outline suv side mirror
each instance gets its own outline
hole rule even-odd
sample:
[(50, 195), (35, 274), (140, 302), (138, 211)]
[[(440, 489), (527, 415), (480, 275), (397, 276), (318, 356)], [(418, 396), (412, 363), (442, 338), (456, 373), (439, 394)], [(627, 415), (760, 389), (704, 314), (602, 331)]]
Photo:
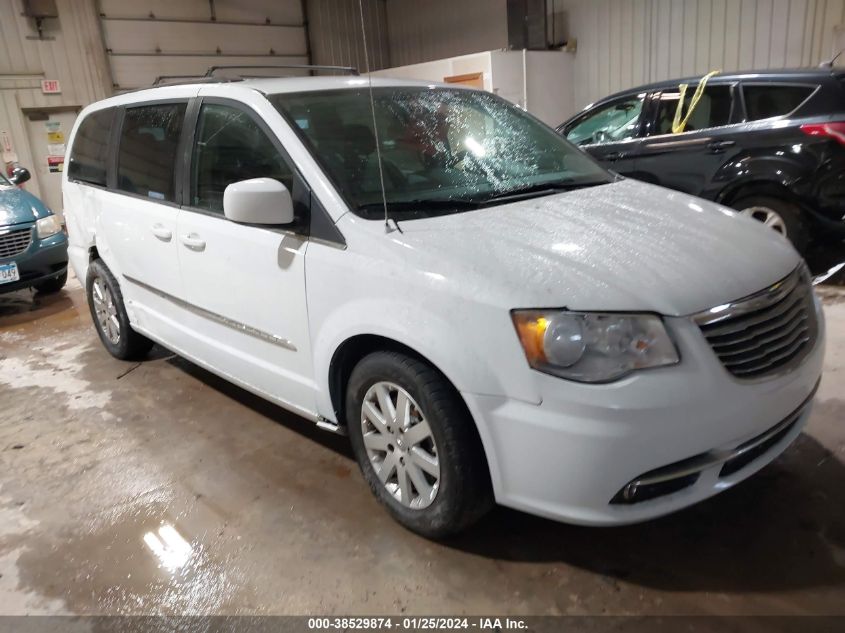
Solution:
[(31, 173), (25, 168), (19, 166), (14, 168), (9, 179), (11, 183), (15, 185), (19, 185), (31, 179)]
[(230, 184), (225, 189), (223, 199), (223, 208), (225, 217), (232, 221), (247, 224), (265, 224), (269, 225), (290, 224), (294, 219), (293, 205), (290, 193), (284, 184), (276, 180), (268, 178), (256, 178), (241, 181)]

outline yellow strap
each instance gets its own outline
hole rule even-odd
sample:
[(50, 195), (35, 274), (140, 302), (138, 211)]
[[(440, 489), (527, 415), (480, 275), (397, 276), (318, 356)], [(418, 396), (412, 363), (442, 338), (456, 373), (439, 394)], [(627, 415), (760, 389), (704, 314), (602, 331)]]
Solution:
[(690, 103), (689, 109), (685, 117), (681, 118), (686, 92), (688, 85), (683, 83), (679, 85), (680, 96), (672, 125), (672, 133), (676, 134), (684, 132), (686, 126), (691, 116), (699, 102), (702, 96), (708, 80), (713, 76), (721, 72), (720, 69), (709, 73), (701, 79)]

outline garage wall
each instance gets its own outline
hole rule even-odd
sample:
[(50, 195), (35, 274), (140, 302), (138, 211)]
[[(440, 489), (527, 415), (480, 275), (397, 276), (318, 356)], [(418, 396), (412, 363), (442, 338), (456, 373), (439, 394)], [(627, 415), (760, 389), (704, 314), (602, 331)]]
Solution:
[(250, 0), (246, 2), (226, 0), (97, 0), (102, 25), (103, 37), (115, 90), (122, 91), (151, 85), (157, 76), (202, 74), (211, 65), (237, 64), (260, 65), (308, 63), (308, 49), (301, 0)]
[[(386, 0), (363, 0), (359, 6), (359, 0), (308, 0), (306, 5), (313, 64), (354, 66), (364, 73), (368, 67), (373, 70), (385, 68), (391, 65), (388, 45)], [(361, 9), (363, 9), (370, 60), (365, 60), (362, 33)]]
[(388, 31), (391, 65), (399, 66), (507, 47), (508, 41), (506, 0), (408, 0), (387, 0)]
[[(507, 47), (507, 0), (363, 0), (368, 43), (371, 53), (374, 70), (448, 58)], [(334, 65), (354, 65), (363, 71), (366, 67), (363, 57), (359, 0), (307, 0), (309, 28), (314, 63)]]
[[(4, 147), (0, 147), (3, 156), (0, 166), (15, 155), (18, 163), (31, 169), (33, 178), (25, 187), (37, 195), (41, 195), (41, 165), (35, 164), (27, 130), (28, 123), (24, 111), (43, 109), (47, 111), (64, 109), (73, 110), (110, 95), (110, 81), (105, 57), (101, 44), (97, 15), (93, 3), (88, 0), (57, 0), (59, 19), (46, 19), (43, 23), (43, 39), (39, 40), (34, 21), (22, 16), (23, 6), (21, 0), (3, 0), (0, 4), (0, 132), (4, 132), (12, 148), (11, 152), (6, 152)], [(41, 79), (59, 79), (61, 94), (42, 94)], [(64, 129), (65, 135), (71, 130)]]
[(703, 73), (716, 69), (731, 70), (795, 67), (814, 65), (832, 56), (835, 43), (841, 40), (839, 25), (845, 24), (845, 0), (557, 0), (557, 9), (566, 13), (565, 19), (557, 22), (567, 24), (568, 36), (577, 38), (578, 48), (575, 54), (575, 77), (578, 108), (614, 92), (648, 82)]

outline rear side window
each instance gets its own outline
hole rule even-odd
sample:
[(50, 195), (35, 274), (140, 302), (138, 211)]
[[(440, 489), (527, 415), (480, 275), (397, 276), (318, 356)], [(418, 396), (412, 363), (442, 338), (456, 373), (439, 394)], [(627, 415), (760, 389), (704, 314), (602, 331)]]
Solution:
[[(688, 132), (727, 125), (732, 121), (733, 103), (731, 87), (727, 85), (707, 85), (704, 90), (700, 99), (694, 108), (683, 131)], [(659, 100), (655, 130), (652, 134), (671, 134), (680, 97), (680, 92), (675, 90), (662, 93)], [(681, 113), (681, 120), (688, 115), (696, 89), (696, 84), (690, 84), (686, 91)]]
[(82, 122), (77, 130), (72, 149), (68, 170), (68, 177), (72, 180), (85, 182), (106, 187), (107, 180), (108, 144), (112, 121), (114, 117), (114, 107), (90, 113)]
[(760, 120), (789, 114), (797, 108), (811, 95), (815, 88), (810, 86), (764, 85), (744, 84), (743, 91), (748, 121)]
[(174, 103), (135, 107), (126, 109), (120, 140), (118, 156), (118, 189), (154, 199), (171, 202), (175, 200), (174, 173), (178, 143), (182, 128), (186, 109), (186, 103)]

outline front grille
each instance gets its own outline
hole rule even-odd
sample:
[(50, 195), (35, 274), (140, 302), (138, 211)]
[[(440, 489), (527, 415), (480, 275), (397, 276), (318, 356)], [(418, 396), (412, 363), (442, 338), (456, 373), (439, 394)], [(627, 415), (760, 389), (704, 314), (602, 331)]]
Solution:
[(6, 233), (0, 234), (0, 259), (5, 258), (10, 258), (19, 254), (26, 250), (29, 246), (32, 240), (32, 228), (27, 228), (11, 231)]
[(705, 337), (726, 369), (737, 378), (746, 379), (759, 378), (779, 372), (797, 364), (812, 348), (818, 332), (818, 327), (809, 275), (803, 265), (786, 278), (761, 292), (741, 300), (700, 313), (694, 317)]

